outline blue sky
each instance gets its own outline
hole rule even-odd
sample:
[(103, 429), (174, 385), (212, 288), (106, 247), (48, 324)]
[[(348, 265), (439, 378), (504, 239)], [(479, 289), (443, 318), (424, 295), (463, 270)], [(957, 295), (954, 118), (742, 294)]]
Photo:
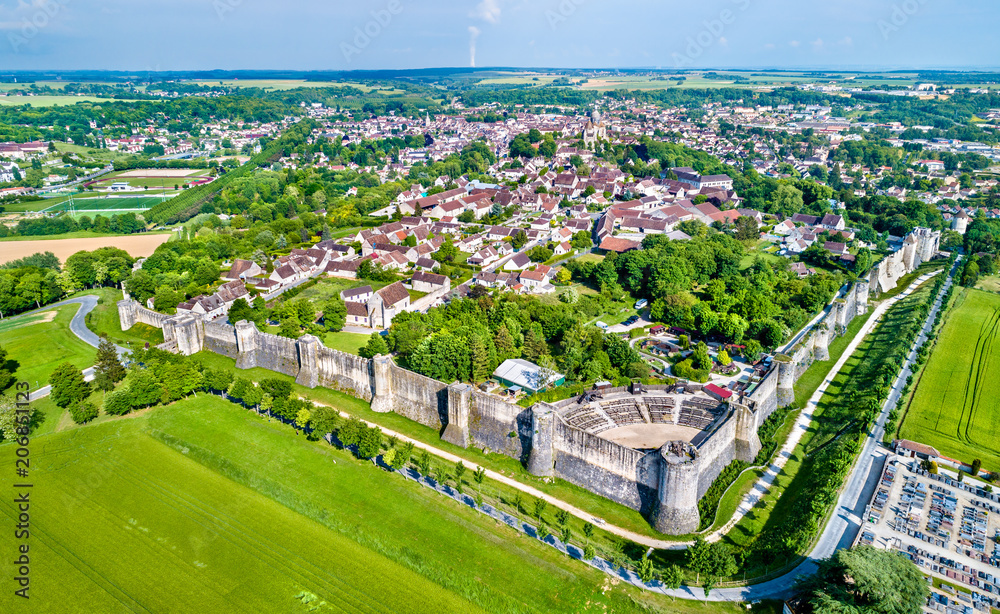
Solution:
[(386, 0), (346, 2), (339, 0), (0, 0), (0, 70), (49, 69), (177, 70), (198, 69), (363, 69), (461, 66), (586, 67), (680, 67), (897, 69), (908, 68), (997, 68), (1000, 64), (1000, 38), (994, 32), (1000, 20), (1000, 3), (990, 0), (833, 0), (818, 2), (783, 0), (705, 0), (698, 2), (635, 0), (472, 0), (468, 1)]

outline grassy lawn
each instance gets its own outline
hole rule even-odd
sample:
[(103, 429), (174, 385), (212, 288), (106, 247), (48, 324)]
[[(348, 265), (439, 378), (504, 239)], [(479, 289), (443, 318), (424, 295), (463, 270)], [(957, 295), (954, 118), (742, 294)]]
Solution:
[[(79, 612), (113, 611), (452, 612), (678, 612), (683, 614), (748, 611), (741, 605), (675, 601), (629, 587), (444, 497), (322, 442), (310, 442), (282, 424), (262, 418), (217, 397), (203, 394), (138, 415), (33, 438), (33, 478), (48, 487), (33, 492), (32, 552), (46, 563), (32, 570), (38, 611)], [(13, 445), (0, 447), (4, 462), (13, 462)], [(0, 511), (12, 519), (15, 504), (5, 500)], [(772, 602), (755, 608), (753, 612), (779, 612)], [(0, 605), (15, 599), (8, 591), (0, 600)], [(108, 556), (109, 547), (128, 556)]]
[(778, 262), (786, 258), (764, 250), (774, 245), (770, 242), (760, 241), (758, 245), (741, 259), (740, 266), (741, 269), (746, 269), (753, 265), (756, 260), (759, 259), (771, 263)]
[(593, 253), (586, 253), (577, 257), (576, 259), (582, 262), (592, 262), (599, 263), (604, 260), (605, 256)]
[(326, 347), (357, 355), (360, 348), (366, 345), (370, 337), (369, 335), (340, 331), (342, 332), (328, 332), (323, 336), (322, 341)]
[(1000, 470), (1000, 424), (997, 419), (1000, 402), (997, 397), (1000, 387), (1000, 348), (996, 343), (1000, 326), (1000, 295), (978, 290), (959, 290), (915, 391), (900, 432), (902, 437), (931, 445), (944, 455), (970, 463), (975, 458), (981, 458), (985, 469)]
[(368, 285), (377, 290), (389, 284), (385, 282), (373, 282), (368, 280), (358, 279), (350, 279), (331, 277), (323, 277), (316, 283), (295, 296), (292, 300), (306, 299), (317, 305), (324, 303), (334, 296), (338, 296), (344, 290), (356, 288)]
[(114, 288), (99, 288), (97, 289), (84, 291), (75, 295), (92, 294), (100, 297), (98, 304), (86, 319), (87, 328), (99, 335), (104, 336), (116, 344), (126, 348), (130, 344), (141, 347), (146, 343), (157, 345), (163, 342), (163, 335), (162, 330), (139, 322), (127, 331), (122, 331), (117, 308), (117, 301), (121, 299), (121, 291)]
[(51, 373), (61, 363), (68, 362), (80, 368), (92, 367), (97, 350), (81, 340), (70, 331), (70, 322), (80, 306), (73, 304), (48, 310), (39, 315), (24, 315), (5, 319), (0, 326), (0, 343), (8, 352), (8, 360), (18, 363), (14, 374), (17, 381), (28, 381), (32, 390), (46, 384)]

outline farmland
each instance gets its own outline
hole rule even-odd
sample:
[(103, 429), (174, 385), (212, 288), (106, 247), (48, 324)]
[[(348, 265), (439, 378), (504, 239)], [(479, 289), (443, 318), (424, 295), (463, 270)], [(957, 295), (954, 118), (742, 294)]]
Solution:
[(111, 246), (120, 248), (134, 257), (146, 257), (153, 253), (158, 246), (170, 239), (171, 233), (144, 233), (136, 235), (118, 236), (103, 236), (87, 231), (79, 231), (74, 238), (51, 239), (17, 238), (0, 241), (0, 263), (12, 261), (28, 255), (50, 251), (63, 263), (71, 255), (82, 250), (90, 251), (102, 247)]
[(37, 96), (0, 96), (0, 105), (9, 106), (14, 106), (29, 105), (33, 107), (44, 107), (72, 105), (85, 102), (88, 103), (96, 103), (113, 102), (113, 99), (101, 98), (90, 96), (60, 95), (39, 95)]
[(997, 342), (1000, 331), (1000, 295), (975, 290), (964, 290), (957, 294), (953, 308), (948, 312), (936, 344), (917, 386), (900, 432), (901, 437), (934, 446), (941, 454), (969, 463), (975, 458), (981, 458), (985, 470), (1000, 470), (1000, 362), (1000, 347)]
[[(738, 611), (741, 606), (672, 601), (608, 581), (606, 576), (471, 510), (326, 444), (292, 436), (289, 427), (256, 416), (218, 397), (201, 395), (143, 414), (34, 438), (32, 468), (38, 482), (50, 485), (38, 491), (32, 517), (33, 552), (46, 563), (32, 570), (37, 612), (150, 611), (552, 612), (578, 612), (586, 602), (596, 611), (643, 612), (651, 606), (685, 614)], [(13, 515), (13, 502), (0, 503), (3, 515)], [(0, 457), (12, 457), (12, 446), (1, 446)], [(15, 598), (6, 591), (0, 604)], [(129, 556), (108, 556), (109, 549)]]

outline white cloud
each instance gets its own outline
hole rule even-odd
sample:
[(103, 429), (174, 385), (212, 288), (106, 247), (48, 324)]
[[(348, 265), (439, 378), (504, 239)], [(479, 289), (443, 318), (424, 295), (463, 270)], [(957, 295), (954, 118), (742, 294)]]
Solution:
[(775, 49), (776, 45), (773, 43), (766, 43), (764, 46), (765, 49)]
[(844, 46), (851, 46), (853, 45), (853, 41), (851, 37), (847, 36), (840, 40), (839, 40), (837, 44)]
[(816, 39), (810, 43), (810, 44), (815, 51), (819, 51), (823, 49), (824, 43), (821, 37)]
[(796, 40), (789, 41), (788, 45), (794, 48), (795, 48), (799, 47), (800, 43), (800, 42)]
[(492, 24), (500, 23), (501, 9), (497, 0), (482, 0), (474, 9), (470, 15), (472, 17), (478, 18)]

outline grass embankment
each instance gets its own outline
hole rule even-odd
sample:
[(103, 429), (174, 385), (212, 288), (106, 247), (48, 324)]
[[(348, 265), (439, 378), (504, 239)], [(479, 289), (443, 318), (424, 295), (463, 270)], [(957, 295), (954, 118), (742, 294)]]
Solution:
[[(32, 569), (38, 611), (212, 611), (489, 612), (670, 611), (684, 614), (746, 611), (739, 605), (674, 601), (632, 588), (468, 508), (329, 445), (294, 436), (290, 428), (210, 395), (203, 394), (137, 415), (33, 438), (33, 480), (48, 487), (33, 491), (32, 550), (45, 564)], [(13, 520), (15, 504), (5, 500), (0, 511)], [(0, 456), (12, 462), (14, 446), (0, 446)], [(778, 612), (776, 604), (767, 604), (757, 612)], [(6, 591), (0, 605), (16, 599)], [(109, 557), (109, 550), (129, 555)]]
[(6, 318), (0, 322), (0, 344), (8, 352), (7, 361), (12, 361), (8, 368), (16, 363), (16, 369), (11, 369), (17, 381), (28, 381), (32, 391), (47, 384), (51, 373), (61, 363), (68, 362), (82, 369), (92, 366), (96, 355), (96, 349), (79, 339), (70, 329), (70, 323), (80, 306), (73, 304), (54, 308), (35, 314), (28, 314)]
[[(479, 465), (506, 475), (587, 511), (612, 524), (651, 537), (684, 541), (691, 537), (679, 536), (673, 538), (659, 534), (653, 530), (646, 518), (636, 511), (594, 494), (582, 488), (560, 479), (543, 479), (531, 475), (518, 460), (499, 454), (486, 454), (473, 447), (465, 449), (442, 440), (438, 431), (394, 413), (377, 413), (372, 411), (368, 403), (340, 392), (320, 387), (311, 389), (293, 383), (293, 390), (302, 397), (334, 407), (345, 412), (468, 460), (472, 464)], [(197, 356), (205, 365), (214, 368), (235, 368), (235, 360), (209, 352), (202, 352)], [(236, 372), (257, 381), (267, 378), (278, 378), (294, 382), (294, 378), (261, 368), (255, 368)]]
[(1000, 424), (996, 420), (1000, 407), (1000, 313), (1000, 296), (980, 290), (964, 289), (956, 293), (955, 301), (922, 373), (900, 429), (901, 437), (934, 446), (941, 454), (970, 463), (976, 458), (982, 459), (984, 470), (1000, 470)]

